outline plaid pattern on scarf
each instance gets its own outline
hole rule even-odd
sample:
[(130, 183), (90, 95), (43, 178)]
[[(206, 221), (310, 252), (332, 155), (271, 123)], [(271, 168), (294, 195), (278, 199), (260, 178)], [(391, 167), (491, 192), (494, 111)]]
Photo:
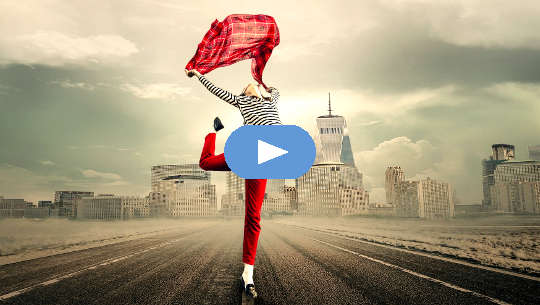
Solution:
[(187, 70), (195, 69), (203, 75), (219, 67), (227, 66), (242, 60), (252, 58), (252, 74), (255, 80), (267, 88), (262, 79), (262, 74), (267, 61), (271, 55), (273, 48), (279, 44), (280, 40), (278, 27), (273, 17), (265, 15), (243, 15), (238, 14), (228, 16), (221, 22), (215, 20), (199, 45), (195, 54), (186, 66)]

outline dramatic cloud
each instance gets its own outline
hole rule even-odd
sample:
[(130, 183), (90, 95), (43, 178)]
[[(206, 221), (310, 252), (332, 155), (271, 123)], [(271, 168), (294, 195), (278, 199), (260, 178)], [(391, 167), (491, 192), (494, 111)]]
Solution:
[(159, 100), (170, 101), (174, 100), (179, 97), (187, 95), (191, 90), (189, 87), (182, 87), (176, 84), (172, 83), (157, 83), (155, 84), (151, 84), (143, 85), (139, 86), (131, 84), (125, 84), (121, 86), (122, 90), (126, 91), (141, 99), (155, 99)]
[(5, 163), (2, 164), (0, 164), (0, 183), (2, 195), (6, 196), (9, 198), (22, 198), (31, 201), (44, 200), (41, 198), (51, 198), (52, 194), (54, 194), (55, 187), (73, 183), (69, 177), (51, 174), (41, 175), (25, 168)]
[[(357, 167), (364, 173), (364, 182), (366, 187), (370, 189), (384, 189), (384, 175), (385, 169), (389, 166), (401, 166), (404, 170), (407, 178), (417, 177), (424, 177), (431, 174), (433, 178), (437, 178), (434, 169), (435, 162), (439, 160), (439, 151), (433, 144), (426, 140), (413, 141), (407, 137), (402, 136), (382, 142), (371, 150), (362, 151), (355, 153), (355, 159)], [(377, 195), (381, 196), (382, 192), (378, 192), (378, 194), (372, 194), (372, 198), (376, 201), (384, 201), (384, 198), (378, 198)]]
[[(93, 12), (105, 11), (105, 3), (96, 2), (94, 7), (88, 6), (83, 2), (69, 1), (16, 1), (9, 0), (0, 2), (0, 64), (20, 63), (25, 64), (59, 65), (72, 64), (93, 65), (97, 63), (112, 63), (118, 59), (130, 56), (139, 52), (138, 48), (133, 42), (119, 34), (99, 26), (84, 25), (84, 22), (92, 20)], [(99, 25), (106, 20), (95, 20)]]
[(87, 170), (81, 170), (81, 172), (85, 177), (92, 178), (100, 178), (108, 180), (120, 180), (123, 178), (119, 175), (114, 173), (101, 172), (90, 169), (85, 169)]
[(507, 48), (525, 48), (540, 49), (537, 29), (540, 25), (540, 21), (538, 17), (540, 13), (540, 7), (536, 1), (520, 1), (519, 4), (513, 5), (503, 0), (447, 0), (437, 1), (415, 0), (385, 0), (381, 2), (391, 10), (397, 11), (422, 25), (426, 25), (432, 35), (447, 42), (462, 46), (500, 47)]
[[(237, 109), (213, 96), (195, 79), (185, 77), (183, 70), (212, 21), (236, 12), (264, 13), (274, 16), (280, 27), (281, 39), (265, 69), (264, 82), (280, 89), (280, 112), (284, 124), (298, 124), (313, 133), (315, 117), (326, 113), (331, 91), (333, 113), (346, 117), (356, 161), (374, 201), (384, 200), (384, 169), (390, 165), (401, 165), (410, 179), (427, 175), (452, 183), (463, 203), (481, 202), (480, 159), (488, 157), (492, 143), (516, 144), (518, 160), (527, 158), (526, 146), (538, 143), (540, 103), (540, 33), (540, 7), (536, 1), (511, 2), (499, 0), (394, 0), (319, 2), (307, 1), (274, 1), (271, 6), (248, 2), (118, 0), (112, 5), (107, 1), (26, 1), (6, 0), (0, 2), (0, 130), (0, 164), (12, 164), (0, 171), (0, 194), (35, 199), (49, 199), (55, 189), (80, 189), (106, 193), (143, 194), (149, 191), (151, 165), (167, 163), (197, 163), (203, 138), (212, 128), (212, 119), (218, 115), (227, 127), (219, 134), (216, 152), (221, 152), (228, 134), (243, 123)], [(207, 77), (217, 85), (236, 94), (252, 79), (249, 60), (212, 71)], [(215, 172), (212, 178), (217, 185), (219, 198), (224, 191), (224, 174)], [(44, 164), (53, 159), (55, 164)]]
[(72, 63), (97, 63), (106, 62), (118, 57), (126, 57), (138, 52), (137, 47), (131, 42), (117, 35), (96, 35), (83, 37), (68, 35), (63, 33), (50, 31), (40, 31), (35, 33), (18, 36), (13, 41), (7, 41), (8, 48), (0, 59), (0, 62), (8, 63), (13, 62), (27, 64), (37, 64), (60, 65)]
[(55, 163), (49, 160), (44, 160), (39, 162), (41, 163), (41, 164), (45, 166), (51, 166), (55, 165)]

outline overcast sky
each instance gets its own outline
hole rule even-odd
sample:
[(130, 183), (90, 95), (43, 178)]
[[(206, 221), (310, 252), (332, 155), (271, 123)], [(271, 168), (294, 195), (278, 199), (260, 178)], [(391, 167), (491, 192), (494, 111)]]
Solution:
[[(281, 33), (281, 43), (274, 51), (264, 73), (265, 82), (281, 90), (280, 110), (285, 124), (296, 124), (313, 131), (314, 117), (325, 113), (328, 91), (332, 92), (333, 108), (347, 119), (355, 159), (373, 201), (384, 201), (384, 171), (388, 165), (400, 165), (408, 178), (430, 176), (454, 184), (461, 203), (479, 202), (481, 198), (481, 159), (489, 156), (492, 143), (515, 143), (517, 159), (528, 159), (527, 146), (540, 143), (540, 4), (536, 1), (469, 0), (457, 1), (400, 0), (360, 1), (163, 1), (140, 0), (118, 1), (40, 1), (2, 0), (0, 9), (0, 195), (34, 201), (52, 199), (54, 190), (89, 190), (97, 193), (146, 194), (150, 189), (150, 167), (157, 164), (194, 163), (198, 161), (204, 135), (211, 130), (213, 118), (219, 114), (227, 128), (219, 134), (219, 151), (230, 132), (243, 123), (237, 109), (213, 97), (194, 79), (186, 79), (183, 69), (212, 22), (235, 13), (263, 13), (275, 17)], [(217, 85), (238, 93), (251, 80), (250, 61), (209, 72), (208, 77)], [(219, 173), (213, 177), (220, 195), (224, 190), (224, 175)]]

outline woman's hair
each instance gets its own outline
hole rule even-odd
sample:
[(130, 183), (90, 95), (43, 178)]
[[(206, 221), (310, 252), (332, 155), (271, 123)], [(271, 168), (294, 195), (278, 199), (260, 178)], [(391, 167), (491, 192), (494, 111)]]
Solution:
[(269, 101), (271, 100), (271, 95), (264, 96), (262, 93), (262, 90), (265, 90), (265, 92), (270, 93), (263, 87), (261, 90), (260, 86), (262, 85), (255, 85), (250, 83), (243, 89), (241, 94), (239, 95), (242, 96), (255, 96), (263, 99)]

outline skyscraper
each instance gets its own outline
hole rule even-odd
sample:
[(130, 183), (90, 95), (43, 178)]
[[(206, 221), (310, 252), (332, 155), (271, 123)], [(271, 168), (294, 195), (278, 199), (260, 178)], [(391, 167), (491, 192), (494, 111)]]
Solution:
[(385, 183), (386, 203), (389, 204), (393, 204), (393, 200), (394, 192), (396, 187), (396, 183), (400, 183), (400, 182), (404, 181), (404, 173), (400, 166), (391, 166), (386, 169), (385, 176)]
[(487, 159), (482, 160), (482, 176), (483, 196), (482, 205), (484, 209), (488, 210), (492, 210), (495, 208), (492, 204), (491, 193), (491, 186), (493, 186), (495, 182), (494, 179), (494, 172), (498, 165), (507, 161), (514, 159), (515, 153), (515, 149), (514, 145), (504, 144), (492, 144), (492, 155)]
[(350, 139), (348, 133), (345, 118), (342, 116), (332, 114), (330, 95), (329, 92), (328, 109), (328, 115), (319, 116), (316, 120), (318, 132), (316, 139), (317, 147), (316, 163), (340, 163), (352, 166), (355, 166)]
[(331, 103), (329, 94), (328, 109), (328, 114), (316, 118), (317, 128), (317, 134), (313, 137), (316, 143), (317, 151), (315, 163), (307, 173), (296, 179), (296, 186), (298, 202), (298, 212), (302, 215), (339, 216), (352, 215), (367, 212), (369, 205), (369, 194), (363, 189), (362, 175), (355, 166), (350, 140), (348, 135), (345, 117), (332, 114)]

